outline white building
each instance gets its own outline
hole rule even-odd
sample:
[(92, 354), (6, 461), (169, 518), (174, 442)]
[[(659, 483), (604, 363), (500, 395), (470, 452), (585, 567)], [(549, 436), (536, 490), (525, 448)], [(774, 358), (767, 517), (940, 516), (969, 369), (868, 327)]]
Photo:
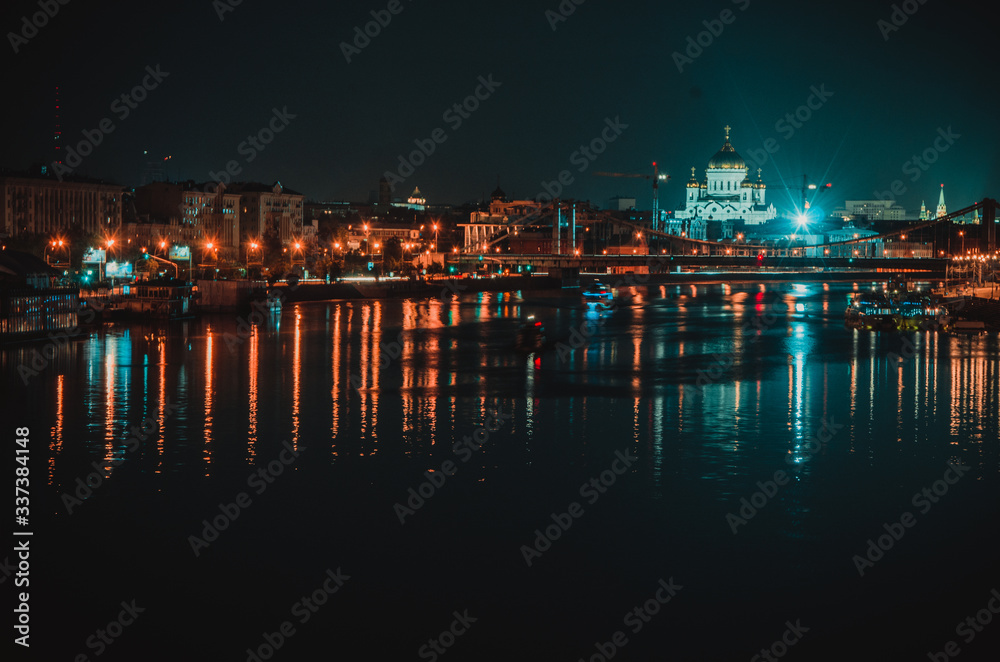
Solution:
[(692, 177), (688, 183), (684, 208), (676, 211), (675, 216), (676, 220), (731, 221), (741, 220), (745, 225), (759, 225), (775, 218), (778, 214), (773, 204), (769, 205), (765, 202), (766, 187), (761, 179), (759, 168), (756, 182), (752, 182), (746, 163), (735, 150), (729, 140), (730, 127), (726, 126), (725, 144), (709, 161), (705, 179), (700, 183), (695, 177), (696, 168), (692, 168)]

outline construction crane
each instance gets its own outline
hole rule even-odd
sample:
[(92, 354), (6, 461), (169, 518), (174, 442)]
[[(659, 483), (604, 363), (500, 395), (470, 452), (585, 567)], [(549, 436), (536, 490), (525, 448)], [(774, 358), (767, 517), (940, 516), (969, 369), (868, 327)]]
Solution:
[(659, 221), (658, 210), (658, 190), (660, 181), (668, 181), (671, 176), (660, 173), (657, 163), (653, 161), (653, 174), (639, 174), (604, 172), (595, 172), (594, 176), (632, 178), (651, 179), (653, 183), (653, 220), (652, 229), (657, 230)]

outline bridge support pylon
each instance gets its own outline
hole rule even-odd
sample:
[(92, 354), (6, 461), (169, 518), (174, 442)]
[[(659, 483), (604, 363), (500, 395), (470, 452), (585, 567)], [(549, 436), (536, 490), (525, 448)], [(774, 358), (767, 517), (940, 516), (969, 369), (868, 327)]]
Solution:
[(985, 227), (985, 253), (992, 253), (997, 250), (997, 229), (996, 217), (997, 201), (993, 199), (984, 199), (981, 221)]

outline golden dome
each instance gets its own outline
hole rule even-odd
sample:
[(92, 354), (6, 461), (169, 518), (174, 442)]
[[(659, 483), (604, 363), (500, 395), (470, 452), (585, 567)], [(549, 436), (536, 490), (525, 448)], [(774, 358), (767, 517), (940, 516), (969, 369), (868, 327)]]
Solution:
[(729, 136), (730, 126), (725, 127), (726, 132), (726, 136), (724, 144), (720, 150), (711, 158), (708, 164), (708, 168), (713, 169), (741, 169), (745, 170), (747, 167), (745, 162), (739, 154), (734, 149), (729, 140)]

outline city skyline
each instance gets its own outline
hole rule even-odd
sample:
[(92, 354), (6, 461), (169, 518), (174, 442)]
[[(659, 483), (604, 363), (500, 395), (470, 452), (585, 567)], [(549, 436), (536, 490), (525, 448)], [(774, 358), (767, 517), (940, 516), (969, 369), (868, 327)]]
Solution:
[[(57, 86), (63, 153), (90, 151), (72, 172), (138, 186), (149, 162), (159, 162), (169, 180), (211, 181), (213, 174), (235, 180), (285, 183), (314, 199), (367, 200), (382, 175), (396, 183), (392, 196), (404, 198), (418, 185), (431, 203), (460, 204), (487, 198), (497, 182), (512, 197), (532, 198), (561, 186), (563, 196), (601, 204), (616, 195), (636, 198), (640, 209), (652, 206), (648, 181), (599, 178), (595, 171), (647, 174), (655, 160), (672, 181), (661, 184), (660, 209), (678, 209), (692, 166), (701, 178), (708, 160), (724, 141), (723, 126), (732, 126), (732, 144), (754, 172), (759, 166), (778, 209), (793, 208), (803, 176), (835, 185), (820, 204), (826, 213), (846, 200), (892, 196), (914, 216), (923, 200), (933, 204), (942, 182), (953, 210), (995, 194), (988, 186), (1000, 173), (995, 129), (986, 115), (996, 93), (979, 81), (977, 62), (987, 59), (986, 44), (967, 35), (968, 15), (915, 1), (913, 13), (878, 4), (809, 7), (807, 16), (792, 5), (739, 0), (710, 7), (585, 3), (538, 3), (497, 12), (486, 20), (464, 12), (454, 2), (427, 8), (408, 3), (347, 6), (317, 9), (293, 4), (276, 23), (266, 7), (188, 2), (162, 9), (157, 29), (130, 43), (151, 10), (121, 3), (95, 11), (64, 4), (33, 33), (28, 26), (39, 4), (18, 2), (9, 21), (6, 61), (23, 101), (14, 110), (18, 131), (8, 135), (4, 166), (16, 169), (53, 162)], [(264, 36), (290, 48), (248, 48), (247, 44)], [(936, 49), (938, 43), (962, 44), (960, 48)], [(129, 56), (114, 52), (128, 44)]]

